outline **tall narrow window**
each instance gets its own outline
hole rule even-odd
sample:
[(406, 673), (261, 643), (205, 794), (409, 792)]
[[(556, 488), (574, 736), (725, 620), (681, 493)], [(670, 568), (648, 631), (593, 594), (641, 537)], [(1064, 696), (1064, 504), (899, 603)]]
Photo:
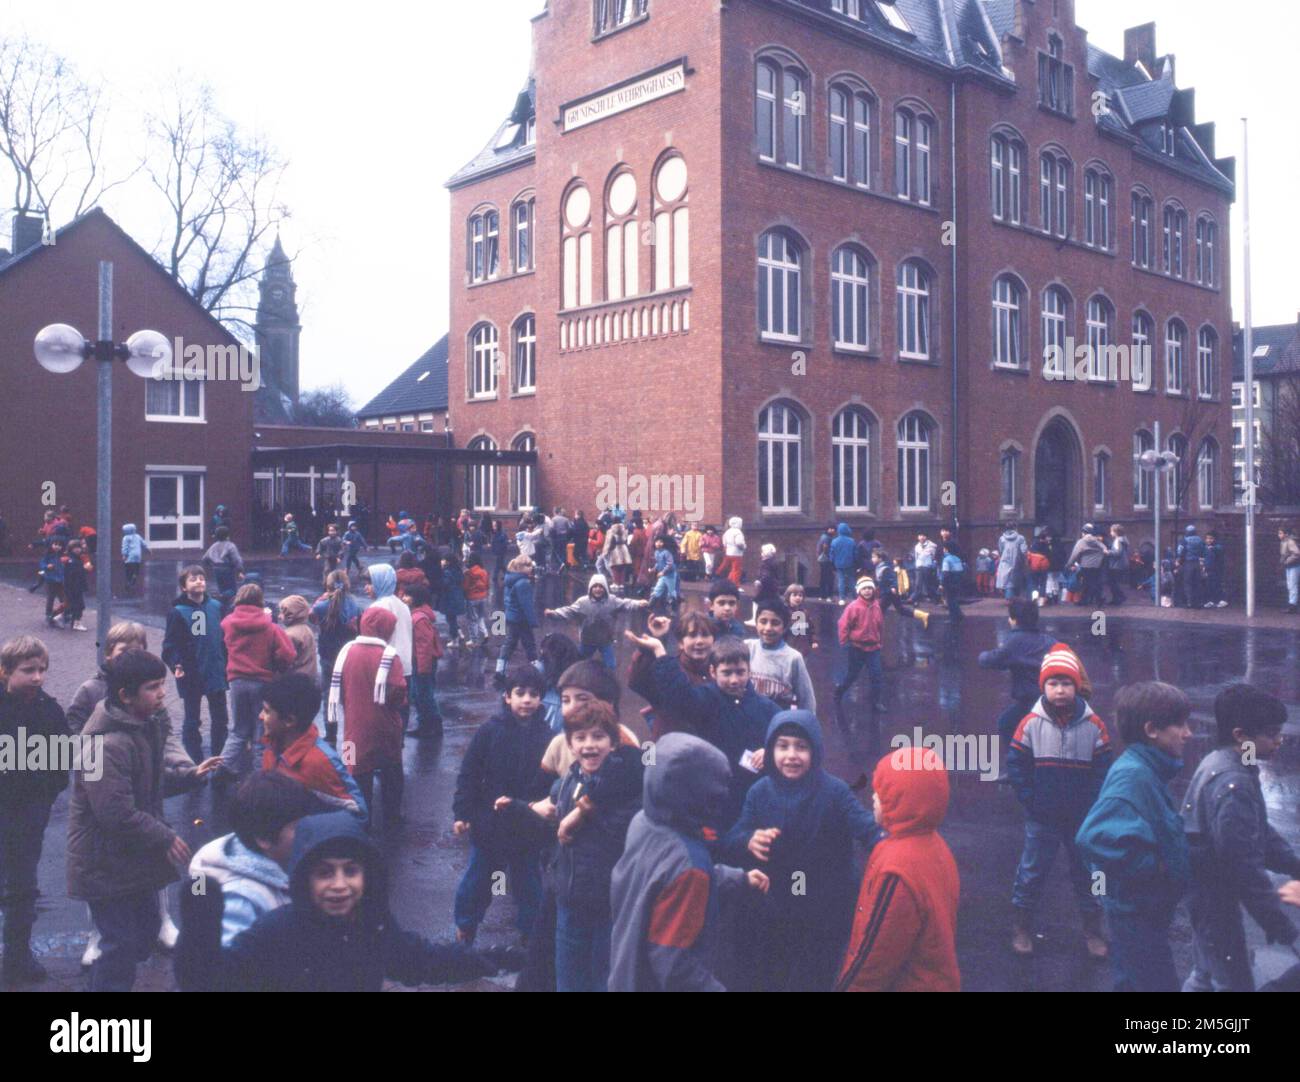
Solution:
[[(520, 465), (513, 468), (513, 486), (512, 501), (513, 509), (518, 510), (536, 507), (535, 465)], [(536, 440), (532, 433), (524, 433), (515, 439), (511, 448), (516, 451), (528, 452), (536, 450)]]
[(1199, 506), (1203, 509), (1212, 509), (1217, 505), (1218, 473), (1218, 445), (1211, 437), (1207, 437), (1202, 443), (1198, 454), (1197, 463)]
[(1109, 470), (1110, 460), (1108, 455), (1104, 452), (1099, 452), (1094, 456), (1093, 485), (1093, 505), (1095, 510), (1106, 510), (1109, 505)]
[(1063, 61), (1063, 41), (1053, 34), (1049, 39), (1049, 52), (1039, 54), (1039, 103), (1045, 107), (1068, 116), (1073, 114), (1073, 68)]
[(991, 142), (991, 192), (993, 217), (998, 220), (1003, 220), (1005, 212), (1004, 205), (1005, 171), (1004, 157), (1006, 148), (1005, 142), (1000, 138), (995, 137)]
[(1135, 433), (1134, 442), (1134, 510), (1151, 508), (1153, 493), (1153, 471), (1142, 466), (1139, 457), (1147, 451), (1154, 449), (1154, 440), (1150, 433), (1144, 430), (1139, 430)]
[(864, 94), (854, 94), (853, 103), (854, 116), (853, 129), (853, 173), (855, 182), (859, 187), (871, 188), (872, 152), (872, 99)]
[(497, 396), (498, 350), (499, 339), (496, 327), (487, 323), (476, 326), (471, 335), (471, 366), (470, 390), (472, 398), (493, 398)]
[(831, 173), (834, 179), (847, 182), (849, 174), (848, 149), (849, 141), (848, 131), (849, 121), (849, 93), (839, 88), (831, 88), (830, 100), (829, 145), (831, 164)]
[(834, 507), (839, 511), (869, 512), (871, 506), (871, 446), (872, 434), (871, 423), (865, 411), (855, 408), (845, 408), (834, 417), (832, 435), (832, 471)]
[(1045, 152), (1040, 159), (1040, 204), (1041, 226), (1044, 232), (1064, 237), (1068, 235), (1069, 185), (1069, 162), (1063, 157)]
[(1217, 335), (1210, 327), (1202, 327), (1198, 333), (1198, 394), (1200, 398), (1207, 399), (1217, 398), (1218, 392)]
[(1008, 220), (1018, 225), (1022, 220), (1022, 163), (1024, 159), (1024, 150), (1018, 143), (1010, 142), (1007, 148), (1008, 172)]
[(533, 269), (532, 231), (535, 202), (532, 198), (516, 203), (514, 209), (514, 268), (517, 273)]
[(1044, 353), (1044, 375), (1060, 376), (1065, 374), (1066, 366), (1074, 362), (1067, 349), (1067, 311), (1068, 299), (1064, 290), (1053, 285), (1043, 293), (1042, 316)]
[(762, 411), (759, 418), (758, 434), (759, 474), (759, 502), (764, 512), (783, 512), (798, 511), (801, 505), (802, 423), (797, 413), (790, 407), (780, 404), (773, 404)]
[(514, 390), (518, 393), (526, 393), (536, 391), (536, 329), (535, 318), (532, 314), (522, 317), (514, 326)]
[(803, 79), (799, 73), (788, 68), (783, 75), (784, 96), (783, 101), (783, 149), (785, 165), (795, 168), (802, 168), (803, 160), (803, 140), (804, 120), (808, 105)]
[(1001, 506), (1004, 511), (1013, 511), (1017, 509), (1019, 502), (1019, 452), (1014, 449), (1007, 449), (1002, 452), (1000, 469), (1001, 479)]
[(1017, 283), (1009, 276), (1003, 275), (995, 281), (993, 290), (994, 364), (1003, 367), (1020, 368), (1023, 362), (1021, 322), (1021, 291)]
[(606, 253), (606, 300), (617, 300), (639, 294), (639, 254), (640, 246), (637, 217), (638, 190), (635, 178), (629, 171), (617, 175), (609, 187), (607, 198)]
[(1132, 217), (1133, 235), (1132, 239), (1133, 263), (1140, 267), (1150, 267), (1152, 254), (1152, 240), (1151, 236), (1152, 220), (1152, 200), (1141, 193), (1135, 192), (1132, 197)]
[(1104, 250), (1110, 247), (1110, 230), (1111, 182), (1108, 176), (1094, 169), (1088, 169), (1085, 174), (1085, 244)]
[(1021, 144), (1009, 134), (995, 134), (990, 141), (990, 171), (993, 218), (1017, 224), (1022, 221), (1022, 194), (1024, 150)]
[(486, 216), (487, 269), (485, 274), (489, 279), (497, 277), (499, 270), (500, 255), (499, 216), (497, 212), (491, 211)]
[(834, 254), (832, 260), (832, 321), (835, 347), (865, 352), (870, 347), (870, 275), (866, 258), (857, 251), (848, 247), (840, 247)]
[(1152, 355), (1153, 323), (1150, 317), (1139, 310), (1133, 315), (1131, 336), (1130, 361), (1133, 383), (1136, 390), (1147, 390), (1151, 389), (1153, 372)]
[(760, 158), (770, 161), (776, 161), (777, 125), (777, 86), (779, 78), (779, 69), (767, 62), (761, 62), (757, 65), (756, 84), (756, 133)]
[(916, 120), (916, 186), (915, 197), (918, 202), (927, 205), (931, 202), (931, 140), (933, 125), (929, 119), (919, 116)]
[(897, 330), (900, 357), (927, 360), (930, 356), (930, 290), (928, 274), (915, 262), (909, 261), (899, 265), (897, 281)]
[(469, 270), (471, 282), (479, 282), (497, 277), (500, 258), (499, 245), (499, 235), (500, 231), (499, 214), (493, 210), (487, 210), (473, 216), (470, 220)]
[(1173, 225), (1172, 274), (1178, 277), (1183, 277), (1185, 272), (1185, 263), (1184, 259), (1187, 215), (1185, 211), (1178, 209), (1174, 212)]
[(1175, 214), (1174, 208), (1168, 206), (1163, 209), (1162, 224), (1162, 250), (1161, 269), (1167, 274), (1172, 272), (1172, 251), (1173, 247), (1172, 238)]
[(900, 110), (895, 113), (895, 183), (897, 195), (902, 198), (911, 198), (911, 160), (912, 118), (909, 113)]
[(563, 269), (563, 308), (570, 308), (590, 305), (592, 301), (592, 257), (590, 224), (591, 216), (591, 199), (587, 189), (579, 184), (570, 191), (564, 202), (562, 259)]
[(1091, 380), (1110, 380), (1118, 377), (1113, 370), (1113, 352), (1110, 348), (1112, 339), (1113, 308), (1104, 297), (1095, 296), (1088, 301), (1086, 326), (1088, 349), (1088, 375)]
[(1168, 394), (1183, 394), (1186, 389), (1185, 355), (1186, 351), (1186, 330), (1182, 323), (1177, 320), (1170, 320), (1167, 324), (1165, 348), (1166, 356), (1166, 389)]
[(1205, 225), (1205, 243), (1204, 276), (1202, 280), (1206, 286), (1215, 286), (1216, 278), (1215, 252), (1217, 227), (1213, 221), (1206, 220)]
[(688, 174), (684, 159), (674, 155), (660, 165), (655, 182), (655, 243), (654, 258), (656, 291), (686, 286), (690, 281), (689, 209), (687, 203)]
[(1176, 508), (1188, 510), (1188, 484), (1193, 464), (1188, 461), (1188, 440), (1180, 434), (1176, 433), (1168, 437), (1167, 448), (1176, 458), (1175, 463), (1164, 471), (1166, 508), (1172, 512)]
[(899, 421), (897, 436), (898, 468), (897, 473), (899, 511), (922, 511), (930, 509), (930, 478), (931, 432), (930, 425), (923, 414), (912, 412)]
[(783, 233), (772, 231), (763, 235), (760, 241), (758, 262), (759, 282), (758, 310), (761, 336), (767, 339), (799, 341), (801, 331), (801, 271), (800, 254), (794, 243)]
[[(470, 468), (470, 503), (473, 510), (494, 510), (496, 506), (497, 483), (496, 466), (490, 463), (473, 463)], [(496, 442), (487, 436), (480, 436), (471, 441), (468, 449), (472, 451), (485, 452), (497, 451)]]

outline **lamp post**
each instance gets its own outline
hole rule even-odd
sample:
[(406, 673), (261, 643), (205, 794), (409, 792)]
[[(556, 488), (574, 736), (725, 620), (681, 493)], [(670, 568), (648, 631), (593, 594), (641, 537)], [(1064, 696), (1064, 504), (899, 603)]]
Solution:
[(1160, 546), (1161, 514), (1161, 490), (1160, 480), (1164, 471), (1176, 466), (1180, 460), (1172, 450), (1159, 451), (1160, 441), (1160, 426), (1157, 420), (1154, 425), (1154, 448), (1134, 455), (1139, 468), (1152, 470), (1153, 480), (1154, 534), (1153, 596), (1155, 607), (1160, 607), (1160, 576), (1162, 557)]
[(172, 357), (171, 348), (165, 337), (156, 331), (142, 330), (131, 335), (123, 345), (112, 341), (112, 262), (100, 261), (98, 268), (98, 336), (96, 341), (87, 340), (74, 328), (66, 324), (51, 324), (39, 330), (34, 342), (35, 359), (47, 371), (57, 374), (71, 373), (92, 356), (98, 363), (97, 456), (97, 546), (96, 557), (97, 645), (102, 655), (111, 621), (112, 598), (111, 581), (112, 553), (112, 365), (115, 360), (123, 360), (134, 374), (143, 378), (157, 375), (159, 369), (169, 367)]

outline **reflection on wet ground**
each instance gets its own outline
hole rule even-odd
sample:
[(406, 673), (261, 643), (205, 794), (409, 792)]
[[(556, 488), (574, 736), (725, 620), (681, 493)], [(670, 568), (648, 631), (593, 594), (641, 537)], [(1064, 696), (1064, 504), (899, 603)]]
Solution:
[[(1295, 846), (1300, 842), (1300, 633), (1146, 621), (1127, 610), (1109, 613), (1104, 635), (1095, 635), (1089, 618), (1050, 608), (1043, 613), (1043, 628), (1079, 652), (1096, 691), (1091, 704), (1114, 730), (1113, 704), (1119, 687), (1156, 678), (1182, 687), (1192, 701), (1194, 735), (1175, 794), (1180, 796), (1195, 765), (1212, 745), (1214, 697), (1227, 684), (1243, 679), (1279, 696), (1287, 704), (1289, 745), (1260, 771), (1273, 825)], [(896, 734), (958, 734), (995, 738), (995, 720), (1007, 700), (1008, 677), (978, 668), (977, 654), (995, 645), (1006, 621), (971, 616), (954, 627), (937, 613), (928, 630), (891, 614), (887, 621), (885, 656), (888, 713), (873, 722), (869, 690), (862, 681), (847, 698), (847, 727), (836, 725), (831, 712), (833, 673), (840, 661), (835, 632), (838, 608), (814, 602), (809, 611), (823, 647), (808, 659), (828, 743), (828, 768), (851, 783), (869, 770)], [(953, 797), (943, 833), (953, 850), (963, 879), (957, 947), (967, 990), (1105, 990), (1110, 986), (1107, 965), (1088, 962), (1062, 856), (1053, 870), (1041, 915), (1037, 951), (1031, 959), (1015, 958), (1009, 950), (1010, 890), (1023, 839), (1022, 815), (1009, 788), (984, 779), (976, 764), (953, 776)], [(391, 899), (399, 921), (430, 936), (450, 935), (452, 894), (468, 857), (467, 846), (451, 835), (451, 800), (457, 767), (470, 737), (499, 701), (484, 678), (482, 653), (449, 651), (439, 675), (439, 695), (447, 729), (442, 741), (407, 741), (405, 756), (408, 777), (402, 833), (385, 844), (395, 864)], [(67, 827), (62, 799), (48, 838), (41, 876), (46, 914), (38, 926), (46, 953), (69, 958), (80, 952), (85, 924), (84, 908), (65, 899), (62, 845), (49, 844)], [(179, 563), (154, 560), (137, 595), (118, 599), (115, 614), (161, 627)], [(168, 813), (195, 846), (227, 828), (222, 804), (205, 791), (169, 800)], [(271, 560), (252, 564), (262, 575), (269, 603), (296, 591), (314, 600), (320, 580), (314, 560)], [(496, 905), (482, 928), (481, 943), (510, 942), (509, 906)], [(1175, 955), (1183, 974), (1190, 966), (1190, 929), (1182, 912), (1174, 928)], [(621, 709), (625, 722), (640, 725), (640, 698), (628, 692)], [(26, 571), (5, 567), (0, 577), (19, 583), (29, 581)], [(545, 605), (558, 602), (559, 583), (544, 583)], [(629, 660), (627, 643), (619, 643), (620, 672)]]

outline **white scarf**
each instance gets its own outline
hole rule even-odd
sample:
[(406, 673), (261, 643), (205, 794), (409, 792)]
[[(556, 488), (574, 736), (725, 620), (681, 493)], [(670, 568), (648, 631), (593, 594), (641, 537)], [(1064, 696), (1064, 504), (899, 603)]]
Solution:
[(393, 660), (397, 655), (395, 648), (385, 640), (371, 636), (359, 636), (344, 645), (338, 654), (331, 678), (326, 718), (330, 722), (343, 722), (344, 716), (341, 698), (341, 685), (345, 662), (351, 648), (355, 645), (372, 645), (382, 647), (384, 651), (376, 673), (373, 697), (373, 703), (385, 704), (387, 679)]

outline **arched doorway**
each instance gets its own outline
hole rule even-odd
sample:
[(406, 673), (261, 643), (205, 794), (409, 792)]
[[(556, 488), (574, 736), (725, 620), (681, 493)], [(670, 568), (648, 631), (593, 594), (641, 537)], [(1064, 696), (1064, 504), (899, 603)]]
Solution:
[(1057, 538), (1068, 538), (1077, 534), (1082, 525), (1082, 459), (1080, 445), (1072, 427), (1063, 417), (1056, 417), (1048, 424), (1039, 437), (1034, 460), (1035, 525), (1047, 525)]

